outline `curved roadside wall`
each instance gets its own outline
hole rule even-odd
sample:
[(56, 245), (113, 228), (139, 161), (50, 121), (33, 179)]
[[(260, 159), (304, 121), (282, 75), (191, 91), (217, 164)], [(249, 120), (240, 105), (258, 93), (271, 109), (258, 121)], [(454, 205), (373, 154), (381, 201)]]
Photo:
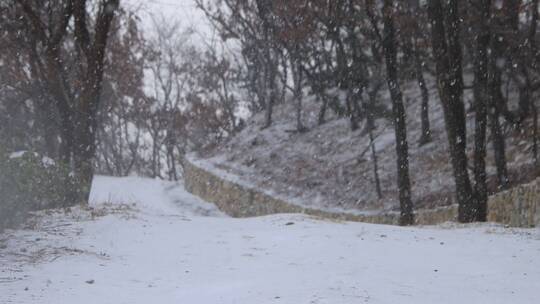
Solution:
[[(205, 163), (186, 158), (184, 162), (184, 181), (186, 190), (193, 194), (217, 205), (220, 210), (233, 217), (247, 217), (260, 216), (279, 213), (302, 213), (314, 216), (332, 219), (372, 223), (397, 225), (399, 221), (399, 213), (395, 212), (376, 214), (364, 214), (341, 212), (333, 212), (302, 207), (289, 201), (288, 199), (248, 185), (240, 180), (235, 176), (230, 175)], [(490, 197), (488, 211), (488, 220), (501, 223), (515, 227), (529, 227), (540, 226), (540, 178), (530, 184), (522, 185)], [(432, 225), (455, 220), (457, 216), (457, 204), (452, 206), (426, 210), (417, 210), (415, 216), (417, 225)]]
[(488, 221), (502, 223), (514, 227), (540, 227), (540, 178), (538, 178), (530, 183), (520, 185), (492, 196), (489, 198), (488, 207)]

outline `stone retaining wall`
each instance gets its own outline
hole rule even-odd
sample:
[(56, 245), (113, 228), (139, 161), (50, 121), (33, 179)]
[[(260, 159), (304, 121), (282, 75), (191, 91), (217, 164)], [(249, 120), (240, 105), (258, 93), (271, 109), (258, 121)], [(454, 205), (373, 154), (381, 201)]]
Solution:
[[(376, 214), (358, 214), (342, 212), (331, 212), (317, 209), (305, 208), (291, 203), (277, 195), (271, 195), (259, 189), (234, 181), (234, 178), (226, 178), (215, 174), (210, 170), (191, 161), (187, 158), (184, 163), (184, 173), (185, 187), (187, 191), (217, 205), (220, 210), (233, 217), (245, 217), (260, 216), (278, 213), (302, 213), (332, 219), (372, 223), (398, 225), (400, 215), (396, 212)], [(489, 220), (519, 227), (528, 227), (540, 224), (540, 218), (538, 205), (539, 191), (538, 183), (540, 179), (531, 185), (524, 185), (491, 197), (489, 203)], [(454, 221), (457, 217), (457, 205), (442, 207), (434, 209), (416, 211), (416, 223), (420, 225), (432, 225), (449, 221)]]
[(497, 222), (505, 224), (514, 227), (536, 227), (540, 226), (540, 178), (528, 184), (520, 185), (506, 191), (504, 191), (490, 197), (488, 205), (488, 221)]

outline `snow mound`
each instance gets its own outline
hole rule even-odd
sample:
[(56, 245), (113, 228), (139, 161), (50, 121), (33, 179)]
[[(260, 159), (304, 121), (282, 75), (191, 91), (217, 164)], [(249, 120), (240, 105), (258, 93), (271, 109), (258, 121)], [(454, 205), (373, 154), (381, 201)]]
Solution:
[(172, 182), (155, 179), (136, 177), (118, 177), (98, 176), (94, 178), (90, 198), (90, 206), (98, 206), (104, 203), (113, 204), (125, 204), (132, 205), (147, 212), (160, 213), (178, 213), (203, 216), (224, 216), (213, 204), (205, 202), (183, 190), (183, 184), (180, 182)]

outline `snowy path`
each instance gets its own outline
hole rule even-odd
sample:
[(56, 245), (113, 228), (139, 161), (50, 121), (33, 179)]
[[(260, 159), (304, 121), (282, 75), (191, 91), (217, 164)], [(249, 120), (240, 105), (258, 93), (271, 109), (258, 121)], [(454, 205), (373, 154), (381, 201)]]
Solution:
[[(33, 229), (10, 231), (0, 236), (0, 303), (49, 303), (53, 304), (118, 303), (236, 303), (240, 304), (275, 303), (537, 303), (540, 293), (540, 230), (511, 230), (488, 225), (465, 228), (454, 227), (404, 228), (356, 223), (343, 223), (317, 220), (301, 215), (279, 215), (248, 219), (233, 219), (223, 216), (209, 204), (202, 202), (169, 183), (135, 178), (120, 179), (99, 177), (92, 193), (93, 210), (76, 209), (69, 213), (52, 213), (38, 217)], [(108, 201), (116, 204), (102, 204)]]

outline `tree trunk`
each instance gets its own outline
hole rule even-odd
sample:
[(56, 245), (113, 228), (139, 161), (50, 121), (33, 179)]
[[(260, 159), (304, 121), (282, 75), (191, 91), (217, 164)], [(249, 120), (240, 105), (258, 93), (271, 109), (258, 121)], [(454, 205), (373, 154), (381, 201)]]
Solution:
[[(522, 0), (503, 0), (502, 14), (504, 29), (503, 28), (506, 44), (507, 58), (516, 65), (518, 70), (524, 74), (523, 77), (528, 78), (528, 74), (522, 50), (515, 51), (515, 49), (523, 47), (516, 45), (519, 43), (518, 38), (520, 36), (519, 29), (519, 19), (520, 7), (522, 4)], [(519, 100), (518, 104), (519, 108), (518, 112), (519, 124), (521, 124), (525, 118), (529, 117), (530, 111), (530, 106), (531, 100), (529, 92), (529, 85), (518, 80), (517, 85), (519, 89)]]
[(300, 60), (298, 59), (299, 53), (298, 47), (295, 47), (293, 58), (294, 58), (291, 66), (293, 74), (294, 88), (294, 99), (296, 102), (296, 126), (297, 132), (302, 132), (306, 131), (306, 130), (302, 122), (302, 69)]
[(495, 163), (497, 172), (498, 188), (501, 190), (507, 189), (509, 185), (508, 171), (507, 170), (505, 152), (505, 139), (502, 133), (501, 127), (499, 121), (499, 112), (497, 107), (493, 105), (490, 105), (489, 117), (490, 123), (490, 132), (492, 137), (492, 141)]
[(421, 91), (422, 98), (421, 111), (421, 136), (419, 140), (419, 145), (421, 146), (426, 144), (432, 141), (430, 126), (429, 117), (429, 92), (427, 88), (423, 74), (423, 71), (421, 59), (419, 53), (416, 48), (414, 53), (415, 61), (415, 72), (418, 84)]
[(265, 81), (265, 86), (268, 90), (264, 93), (267, 97), (266, 104), (265, 122), (263, 129), (271, 126), (272, 122), (273, 107), (277, 96), (276, 87), (276, 83), (277, 69), (273, 55), (278, 55), (273, 53), (271, 42), (270, 27), (268, 19), (269, 9), (270, 2), (266, 1), (258, 2), (257, 3), (259, 11), (259, 16), (263, 21), (264, 41), (263, 49), (264, 47)]
[(497, 172), (498, 188), (502, 190), (507, 188), (509, 184), (508, 171), (507, 169), (505, 153), (506, 147), (504, 135), (502, 132), (499, 117), (503, 114), (506, 119), (514, 123), (516, 119), (512, 113), (508, 109), (501, 90), (502, 85), (501, 76), (501, 72), (497, 66), (497, 61), (500, 57), (500, 48), (497, 42), (498, 36), (492, 35), (490, 48), (492, 51), (489, 57), (488, 77), (489, 91), (489, 113), (490, 131), (492, 139), (492, 143), (495, 163)]
[(174, 154), (174, 145), (171, 145), (167, 146), (167, 156), (169, 165), (168, 176), (169, 180), (172, 181), (177, 181), (178, 179), (177, 173), (176, 170), (176, 164)]
[(533, 118), (533, 155), (535, 168), (538, 168), (538, 117), (538, 111), (535, 102), (533, 102), (531, 106), (532, 106)]
[(474, 65), (474, 98), (475, 120), (474, 155), (474, 172), (475, 186), (474, 191), (477, 207), (476, 221), (485, 221), (487, 216), (487, 202), (488, 196), (487, 189), (486, 166), (485, 160), (486, 156), (487, 107), (489, 98), (488, 93), (489, 89), (488, 78), (488, 66), (489, 62), (488, 55), (488, 50), (490, 43), (490, 35), (489, 24), (491, 0), (471, 0), (473, 10), (472, 17), (473, 21), (474, 45), (473, 57)]
[[(531, 4), (531, 24), (529, 30), (528, 42), (529, 44), (529, 53), (532, 58), (532, 65), (533, 69), (537, 67), (538, 62), (536, 58), (538, 50), (536, 43), (536, 37), (538, 24), (539, 14), (539, 0), (533, 0)], [(535, 167), (538, 168), (538, 110), (536, 105), (536, 101), (533, 97), (531, 101), (531, 106), (533, 118), (533, 155)], [(531, 96), (533, 93), (531, 91)]]
[(373, 169), (376, 191), (379, 199), (382, 199), (382, 190), (380, 184), (380, 180), (378, 172), (378, 159), (374, 140), (373, 131), (375, 127), (372, 106), (375, 104), (377, 91), (372, 91), (374, 92), (370, 92), (370, 106), (368, 107), (367, 120), (367, 127), (369, 138), (369, 142), (371, 150), (373, 163)]
[[(263, 128), (267, 128), (271, 126), (272, 122), (273, 107), (275, 102), (276, 95), (275, 80), (274, 73), (270, 70), (270, 75), (267, 80), (269, 82), (268, 85), (268, 91), (264, 93), (268, 96), (266, 103), (265, 122)], [(269, 67), (269, 69), (274, 69), (270, 67)]]
[(75, 203), (87, 204), (89, 198), (94, 171), (94, 160), (96, 148), (97, 113), (98, 102), (101, 91), (101, 76), (93, 74), (96, 76), (90, 77), (92, 85), (83, 88), (83, 91), (77, 102), (79, 106), (75, 124), (75, 136), (74, 163), (76, 182), (79, 186), (78, 193), (78, 199)]
[[(72, 0), (62, 4), (58, 22), (45, 22), (41, 19), (40, 14), (35, 12), (29, 1), (18, 1), (26, 15), (28, 25), (33, 31), (33, 39), (40, 40), (43, 46), (43, 63), (46, 71), (41, 75), (43, 83), (47, 84), (50, 96), (54, 97), (58, 111), (61, 117), (62, 155), (62, 161), (73, 166), (75, 184), (66, 183), (67, 191), (74, 195), (70, 202), (66, 196), (66, 204), (88, 203), (93, 173), (93, 158), (95, 154), (95, 133), (97, 125), (96, 120), (97, 110), (100, 100), (105, 54), (109, 32), (115, 13), (119, 5), (119, 0), (102, 0), (91, 9), (86, 0)], [(70, 60), (63, 58), (62, 46), (67, 42), (63, 38), (72, 30), (77, 51), (76, 56), (81, 63), (77, 67), (77, 71), (70, 71), (65, 64)], [(49, 16), (49, 21), (54, 20), (53, 16)], [(87, 20), (93, 18), (92, 23)]]
[(321, 101), (321, 106), (318, 115), (318, 124), (319, 126), (324, 124), (325, 122), (326, 111), (328, 106), (328, 97), (324, 96), (324, 94), (320, 94), (322, 100)]
[(432, 27), (432, 44), (435, 62), (439, 93), (443, 108), (445, 123), (449, 145), (449, 149), (456, 189), (456, 196), (458, 204), (458, 221), (463, 222), (473, 222), (477, 217), (477, 207), (475, 203), (467, 166), (465, 112), (463, 100), (463, 86), (461, 62), (461, 47), (459, 43), (459, 18), (457, 8), (457, 0), (449, 0), (448, 10), (444, 11), (441, 0), (429, 0), (428, 5), (428, 14)]
[(400, 207), (401, 212), (400, 221), (400, 225), (410, 225), (414, 224), (414, 219), (409, 172), (409, 161), (405, 111), (403, 103), (401, 90), (399, 86), (397, 66), (397, 45), (394, 26), (394, 12), (392, 0), (384, 0), (383, 12), (384, 24), (384, 34), (383, 47), (385, 55), (387, 77), (387, 81), (392, 101), (393, 114), (396, 142), (397, 166), (398, 183)]
[[(418, 141), (419, 146), (422, 146), (432, 141), (429, 118), (429, 91), (426, 84), (423, 72), (424, 72), (423, 64), (421, 56), (421, 51), (418, 45), (418, 41), (422, 36), (420, 32), (420, 23), (417, 21), (413, 21), (413, 25), (412, 33), (409, 44), (411, 45), (411, 49), (413, 62), (414, 72), (421, 94), (421, 109), (420, 113), (421, 121), (421, 135)], [(420, 4), (419, 0), (407, 0), (408, 17), (412, 20), (416, 20), (419, 16), (419, 10)]]
[(75, 145), (74, 142), (73, 129), (74, 127), (68, 114), (61, 114), (60, 129), (61, 138), (60, 151), (59, 150), (60, 155), (60, 159), (65, 165), (70, 166), (72, 158), (73, 150)]
[[(59, 120), (57, 116), (55, 108), (50, 106), (52, 102), (49, 97), (43, 94), (37, 98), (42, 99), (42, 101), (36, 106), (38, 107), (37, 114), (39, 125), (44, 144), (43, 148), (42, 153), (50, 158), (55, 159), (59, 159), (58, 143), (59, 129)], [(46, 104), (41, 104), (43, 102)]]

